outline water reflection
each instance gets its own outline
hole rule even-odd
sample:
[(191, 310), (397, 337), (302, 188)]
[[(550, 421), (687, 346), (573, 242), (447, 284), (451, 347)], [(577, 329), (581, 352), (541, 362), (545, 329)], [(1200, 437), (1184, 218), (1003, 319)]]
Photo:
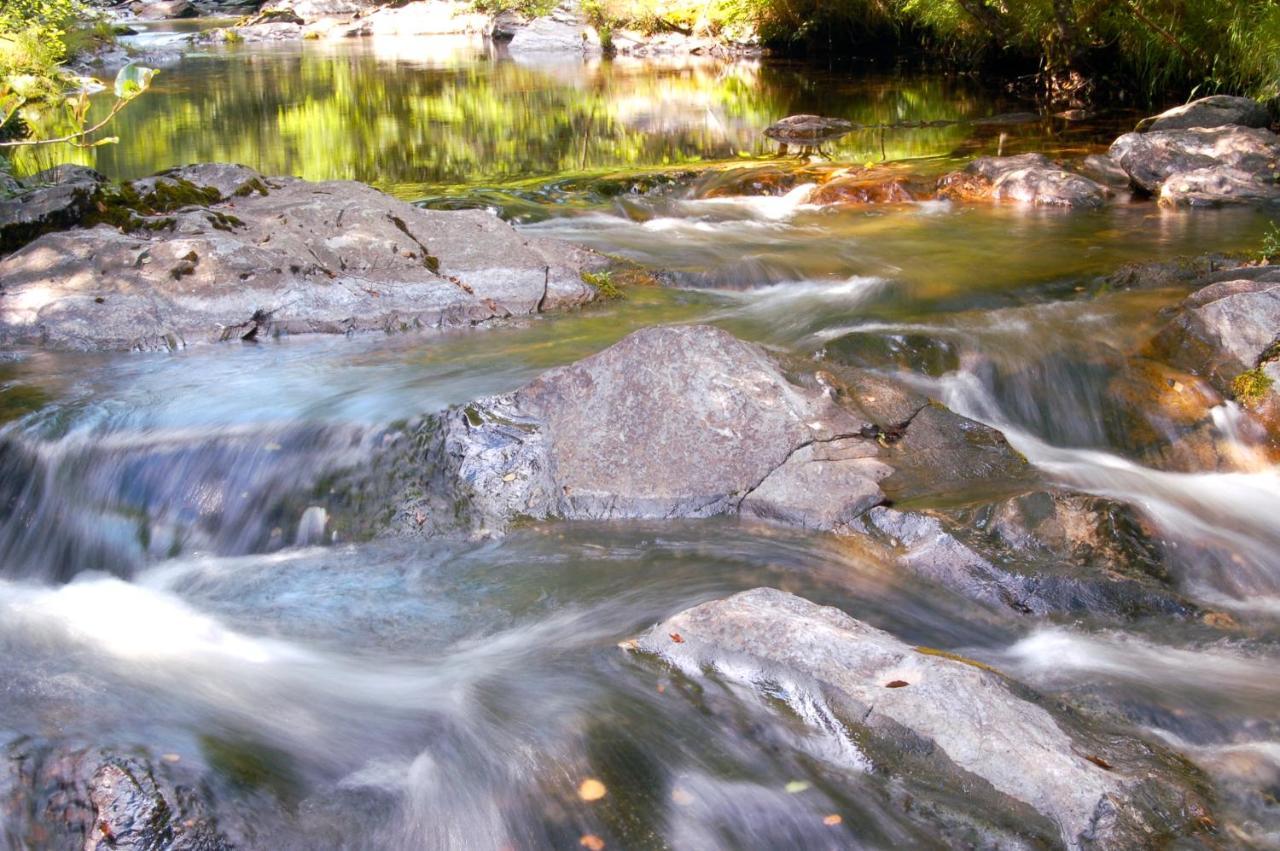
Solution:
[[(548, 65), (520, 64), (485, 42), (432, 37), (209, 49), (189, 56), (159, 75), (152, 90), (117, 118), (118, 145), (98, 149), (43, 151), (20, 163), (26, 169), (69, 158), (95, 166), (114, 177), (135, 178), (169, 166), (196, 161), (239, 161), (268, 173), (295, 174), (311, 179), (358, 179), (412, 199), (444, 185), (505, 183), (531, 178), (761, 156), (775, 150), (759, 131), (783, 115), (805, 111), (840, 115), (866, 126), (974, 119), (1019, 107), (961, 80), (938, 76), (876, 77), (752, 62), (729, 63), (694, 57), (657, 61), (620, 60)], [(1045, 136), (1047, 125), (1001, 126), (950, 125), (856, 132), (829, 149), (834, 157), (853, 162), (941, 155), (1010, 136), (1009, 146)]]

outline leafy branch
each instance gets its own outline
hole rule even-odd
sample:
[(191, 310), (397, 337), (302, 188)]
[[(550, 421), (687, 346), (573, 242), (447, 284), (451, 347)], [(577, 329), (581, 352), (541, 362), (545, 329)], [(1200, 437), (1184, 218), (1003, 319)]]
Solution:
[[(149, 88), (157, 70), (130, 63), (119, 71), (114, 82), (114, 92), (116, 99), (107, 115), (92, 126), (86, 127), (90, 102), (88, 91), (83, 86), (74, 96), (64, 99), (71, 121), (80, 129), (61, 136), (49, 138), (29, 138), (5, 141), (0, 141), (0, 148), (8, 148), (63, 143), (69, 143), (78, 147), (87, 148), (118, 142), (118, 137), (107, 137), (90, 142), (86, 140), (107, 125), (126, 106)], [(5, 125), (29, 102), (28, 98), (13, 90), (11, 82), (6, 82), (0, 90), (0, 128)]]

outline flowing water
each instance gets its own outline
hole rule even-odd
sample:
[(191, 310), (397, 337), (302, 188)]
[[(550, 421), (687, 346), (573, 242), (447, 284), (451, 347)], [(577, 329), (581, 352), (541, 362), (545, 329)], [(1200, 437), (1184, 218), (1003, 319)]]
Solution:
[[(1135, 733), (1161, 739), (1202, 766), (1216, 782), (1227, 845), (1280, 845), (1280, 629), (1280, 471), (1262, 465), (1226, 473), (1153, 470), (1118, 436), (1106, 413), (1115, 359), (1147, 338), (1179, 291), (1112, 292), (1099, 281), (1122, 263), (1253, 248), (1268, 221), (1252, 211), (1165, 211), (1144, 203), (1076, 213), (922, 203), (836, 207), (815, 205), (807, 171), (770, 155), (758, 129), (789, 112), (821, 111), (892, 129), (858, 132), (830, 151), (837, 160), (925, 178), (980, 152), (1096, 150), (1129, 116), (1075, 126), (1052, 117), (1022, 125), (979, 120), (1026, 107), (961, 80), (923, 75), (701, 60), (524, 66), (472, 42), (420, 41), (211, 50), (181, 59), (119, 120), (120, 145), (77, 154), (123, 179), (188, 161), (237, 160), (271, 173), (363, 180), (432, 206), (493, 208), (533, 233), (569, 239), (667, 271), (672, 283), (573, 314), (468, 331), (197, 347), (174, 355), (15, 353), (0, 362), (0, 735), (143, 747), (208, 776), (239, 832), (261, 848), (570, 848), (594, 834), (613, 848), (933, 847), (939, 840), (892, 801), (889, 785), (838, 736), (761, 696), (713, 679), (693, 684), (619, 650), (616, 644), (689, 605), (766, 584), (841, 608), (912, 643), (964, 652), (1039, 687), (1123, 714)], [(872, 544), (727, 520), (682, 523), (550, 524), (471, 544), (405, 540), (311, 546), (280, 498), (361, 457), (387, 424), (518, 386), (544, 369), (583, 357), (646, 325), (703, 320), (792, 353), (911, 366), (910, 380), (960, 412), (1001, 428), (1045, 479), (1135, 504), (1182, 553), (1170, 567), (1182, 593), (1232, 616), (1230, 633), (1183, 623), (1028, 618), (986, 607), (906, 574)], [(609, 789), (597, 804), (578, 799), (586, 777)]]

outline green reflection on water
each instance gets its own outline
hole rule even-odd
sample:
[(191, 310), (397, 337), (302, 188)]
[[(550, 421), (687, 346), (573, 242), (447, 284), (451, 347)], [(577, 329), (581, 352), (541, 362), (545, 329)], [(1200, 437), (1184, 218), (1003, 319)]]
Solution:
[[(759, 131), (783, 115), (805, 111), (841, 115), (865, 125), (979, 117), (1017, 106), (995, 101), (965, 82), (937, 76), (875, 77), (796, 66), (727, 63), (691, 58), (667, 62), (603, 61), (530, 67), (496, 55), (482, 43), (431, 38), (236, 48), (190, 55), (158, 76), (154, 88), (116, 120), (119, 145), (99, 149), (46, 151), (20, 164), (26, 172), (48, 162), (73, 160), (97, 167), (115, 178), (135, 178), (169, 166), (197, 161), (237, 161), (273, 174), (295, 174), (311, 179), (358, 179), (408, 198), (450, 186), (492, 184), (612, 169), (647, 168), (766, 155), (774, 149)], [(951, 125), (889, 132), (859, 131), (829, 149), (835, 157), (855, 162), (940, 155), (962, 148), (975, 131), (971, 125)]]

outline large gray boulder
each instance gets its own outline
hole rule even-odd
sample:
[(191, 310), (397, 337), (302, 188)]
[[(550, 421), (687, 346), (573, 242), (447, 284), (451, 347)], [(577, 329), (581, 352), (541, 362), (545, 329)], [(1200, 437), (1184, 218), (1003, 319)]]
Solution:
[(1156, 116), (1145, 119), (1135, 128), (1141, 132), (1236, 126), (1256, 128), (1266, 128), (1270, 123), (1270, 114), (1264, 105), (1250, 98), (1224, 95), (1214, 95), (1172, 108)]
[(1003, 489), (1020, 485), (1029, 468), (998, 432), (955, 414), (884, 379), (857, 370), (838, 375), (790, 368), (776, 356), (710, 325), (645, 328), (595, 356), (548, 372), (514, 393), (482, 399), (428, 421), (405, 445), (438, 447), (394, 466), (420, 468), (427, 487), (411, 487), (422, 499), (408, 499), (396, 512), (433, 532), (462, 527), (474, 533), (498, 533), (522, 519), (650, 519), (737, 514), (822, 531), (845, 532), (859, 515), (886, 499), (882, 484), (894, 493), (936, 497), (968, 487)]
[(0, 256), (17, 249), (44, 233), (76, 225), (90, 212), (95, 194), (107, 178), (92, 169), (80, 166), (62, 165), (39, 173), (9, 188), (14, 192), (7, 197), (0, 197)]
[(1280, 173), (1280, 137), (1266, 129), (1229, 126), (1206, 129), (1167, 130), (1125, 134), (1113, 143), (1109, 154), (1130, 176), (1135, 186), (1160, 198), (1162, 203), (1170, 205), (1186, 204), (1203, 205), (1280, 201), (1277, 177)]
[(963, 171), (949, 174), (939, 180), (938, 189), (940, 195), (960, 200), (1004, 200), (1040, 206), (1094, 208), (1103, 206), (1111, 196), (1111, 190), (1086, 176), (1060, 168), (1042, 154), (1026, 154), (1017, 156), (980, 158), (969, 164)]
[(0, 344), (35, 344), (64, 349), (164, 350), (199, 342), (259, 338), (282, 333), (344, 333), (367, 330), (393, 331), (474, 323), (577, 305), (594, 299), (595, 290), (581, 280), (582, 271), (604, 265), (600, 256), (551, 240), (523, 236), (499, 219), (481, 211), (443, 212), (420, 209), (357, 182), (312, 183), (293, 178), (266, 179), (243, 167), (210, 165), (171, 172), (135, 185), (128, 196), (144, 215), (129, 214), (123, 228), (104, 225), (47, 234), (0, 261)]
[[(455, 478), (482, 527), (499, 529), (516, 517), (617, 518), (702, 517), (732, 512), (771, 476), (805, 448), (858, 436), (864, 424), (821, 393), (792, 384), (766, 351), (711, 326), (655, 327), (636, 332), (605, 351), (577, 363), (550, 371), (512, 394), (480, 400), (448, 416), (444, 440)], [(843, 460), (816, 462), (843, 466)]]
[(984, 665), (940, 652), (915, 648), (836, 609), (821, 606), (774, 589), (760, 588), (682, 611), (625, 646), (660, 657), (693, 678), (708, 670), (792, 704), (803, 718), (823, 719), (829, 729), (847, 729), (849, 747), (831, 751), (859, 764), (858, 755), (928, 798), (939, 796), (958, 802), (983, 819), (1011, 818), (1020, 824), (1029, 846), (1062, 844), (1069, 848), (1123, 849), (1161, 846), (1194, 834), (1210, 822), (1202, 778), (1189, 764), (1169, 752), (1113, 730), (1097, 730)]

